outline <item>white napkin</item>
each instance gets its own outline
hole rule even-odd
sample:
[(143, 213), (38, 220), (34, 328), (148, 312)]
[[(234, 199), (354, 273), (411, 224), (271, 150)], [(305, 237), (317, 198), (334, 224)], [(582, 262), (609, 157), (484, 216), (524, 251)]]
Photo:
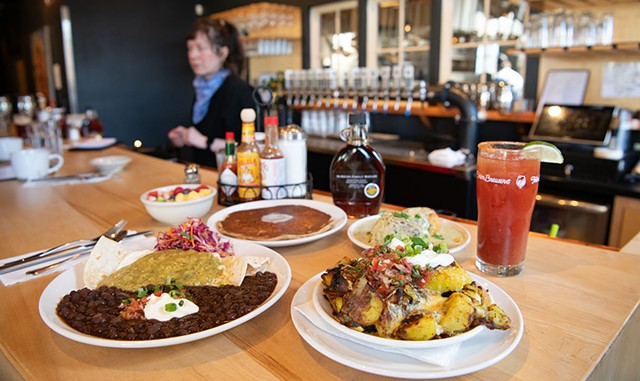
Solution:
[(327, 333), (337, 337), (343, 339), (371, 348), (375, 350), (399, 354), (427, 363), (444, 367), (448, 367), (460, 348), (461, 343), (436, 348), (422, 349), (408, 349), (387, 347), (357, 340), (349, 336), (343, 334), (336, 330), (325, 322), (319, 317), (312, 300), (300, 305), (294, 306), (294, 309), (303, 316), (316, 327)]
[(11, 165), (8, 165), (0, 167), (0, 180), (6, 180), (15, 179), (16, 175)]
[(55, 177), (49, 178), (44, 181), (26, 181), (23, 185), (23, 187), (42, 187), (63, 185), (80, 184), (85, 184), (102, 182), (110, 179), (113, 177), (113, 173), (108, 175), (102, 175), (85, 178), (75, 178), (71, 179), (69, 178), (56, 180)]
[[(18, 283), (34, 279), (57, 272), (63, 271), (74, 266), (79, 263), (87, 260), (89, 256), (89, 252), (71, 260), (66, 262), (56, 267), (35, 275), (29, 275), (25, 273), (28, 271), (38, 269), (49, 265), (69, 257), (58, 258), (54, 257), (48, 261), (38, 262), (29, 266), (20, 267), (15, 270), (0, 275), (0, 280), (5, 286), (9, 286)], [(135, 236), (122, 241), (121, 243), (127, 252), (131, 252), (151, 248), (155, 245), (155, 237)], [(37, 251), (32, 252), (10, 258), (0, 259), (0, 265), (31, 255)], [(135, 231), (128, 230), (129, 234), (135, 233)]]
[(466, 159), (466, 155), (459, 150), (454, 152), (451, 148), (446, 147), (448, 148), (435, 150), (428, 154), (428, 159), (433, 165), (449, 168), (460, 165), (464, 164)]

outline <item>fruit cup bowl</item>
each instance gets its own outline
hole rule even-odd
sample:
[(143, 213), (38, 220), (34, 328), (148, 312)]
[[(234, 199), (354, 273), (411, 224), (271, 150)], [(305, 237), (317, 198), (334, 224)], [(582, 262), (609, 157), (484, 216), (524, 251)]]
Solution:
[(206, 185), (184, 184), (175, 184), (156, 188), (146, 191), (140, 196), (140, 200), (144, 205), (148, 213), (155, 219), (168, 225), (174, 226), (186, 221), (188, 217), (201, 218), (207, 214), (211, 207), (216, 193), (216, 189)]

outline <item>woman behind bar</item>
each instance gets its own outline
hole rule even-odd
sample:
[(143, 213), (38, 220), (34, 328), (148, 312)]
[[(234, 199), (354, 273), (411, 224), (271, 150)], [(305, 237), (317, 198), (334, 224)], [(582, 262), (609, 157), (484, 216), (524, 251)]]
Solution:
[(181, 149), (180, 158), (186, 160), (213, 167), (217, 164), (214, 152), (224, 147), (224, 136), (226, 131), (233, 131), (236, 137), (240, 138), (241, 126), (240, 113), (242, 109), (255, 107), (252, 96), (252, 87), (240, 78), (245, 66), (245, 58), (238, 31), (232, 24), (221, 19), (212, 19), (204, 17), (196, 20), (187, 37), (188, 60), (195, 77), (193, 81), (195, 96), (192, 111), (192, 127), (178, 126), (169, 131), (168, 136), (173, 145)]

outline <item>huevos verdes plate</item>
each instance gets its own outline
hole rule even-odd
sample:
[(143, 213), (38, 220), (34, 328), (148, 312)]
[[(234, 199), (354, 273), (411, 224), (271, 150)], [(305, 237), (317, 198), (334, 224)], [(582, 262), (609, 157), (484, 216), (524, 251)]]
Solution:
[(251, 320), (265, 311), (278, 301), (286, 291), (291, 280), (291, 269), (286, 260), (276, 252), (268, 248), (253, 243), (236, 240), (232, 240), (236, 255), (242, 256), (246, 255), (268, 257), (270, 261), (267, 271), (274, 273), (277, 277), (277, 284), (271, 296), (261, 305), (256, 309), (232, 321), (213, 328), (192, 334), (161, 339), (129, 341), (123, 340), (111, 340), (85, 334), (75, 330), (59, 318), (56, 312), (56, 308), (60, 300), (71, 291), (80, 289), (84, 287), (83, 273), (84, 269), (84, 262), (62, 273), (47, 285), (39, 300), (39, 313), (45, 324), (54, 331), (63, 336), (75, 341), (96, 346), (120, 348), (144, 348), (170, 346), (189, 342), (216, 335)]

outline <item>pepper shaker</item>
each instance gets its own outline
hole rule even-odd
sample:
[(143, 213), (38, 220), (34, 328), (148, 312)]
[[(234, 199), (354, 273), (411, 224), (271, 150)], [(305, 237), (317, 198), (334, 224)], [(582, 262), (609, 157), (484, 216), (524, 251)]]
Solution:
[(201, 182), (201, 177), (199, 173), (199, 164), (195, 164), (191, 163), (193, 164), (186, 164), (184, 172), (185, 172), (184, 183), (187, 184), (200, 184)]

